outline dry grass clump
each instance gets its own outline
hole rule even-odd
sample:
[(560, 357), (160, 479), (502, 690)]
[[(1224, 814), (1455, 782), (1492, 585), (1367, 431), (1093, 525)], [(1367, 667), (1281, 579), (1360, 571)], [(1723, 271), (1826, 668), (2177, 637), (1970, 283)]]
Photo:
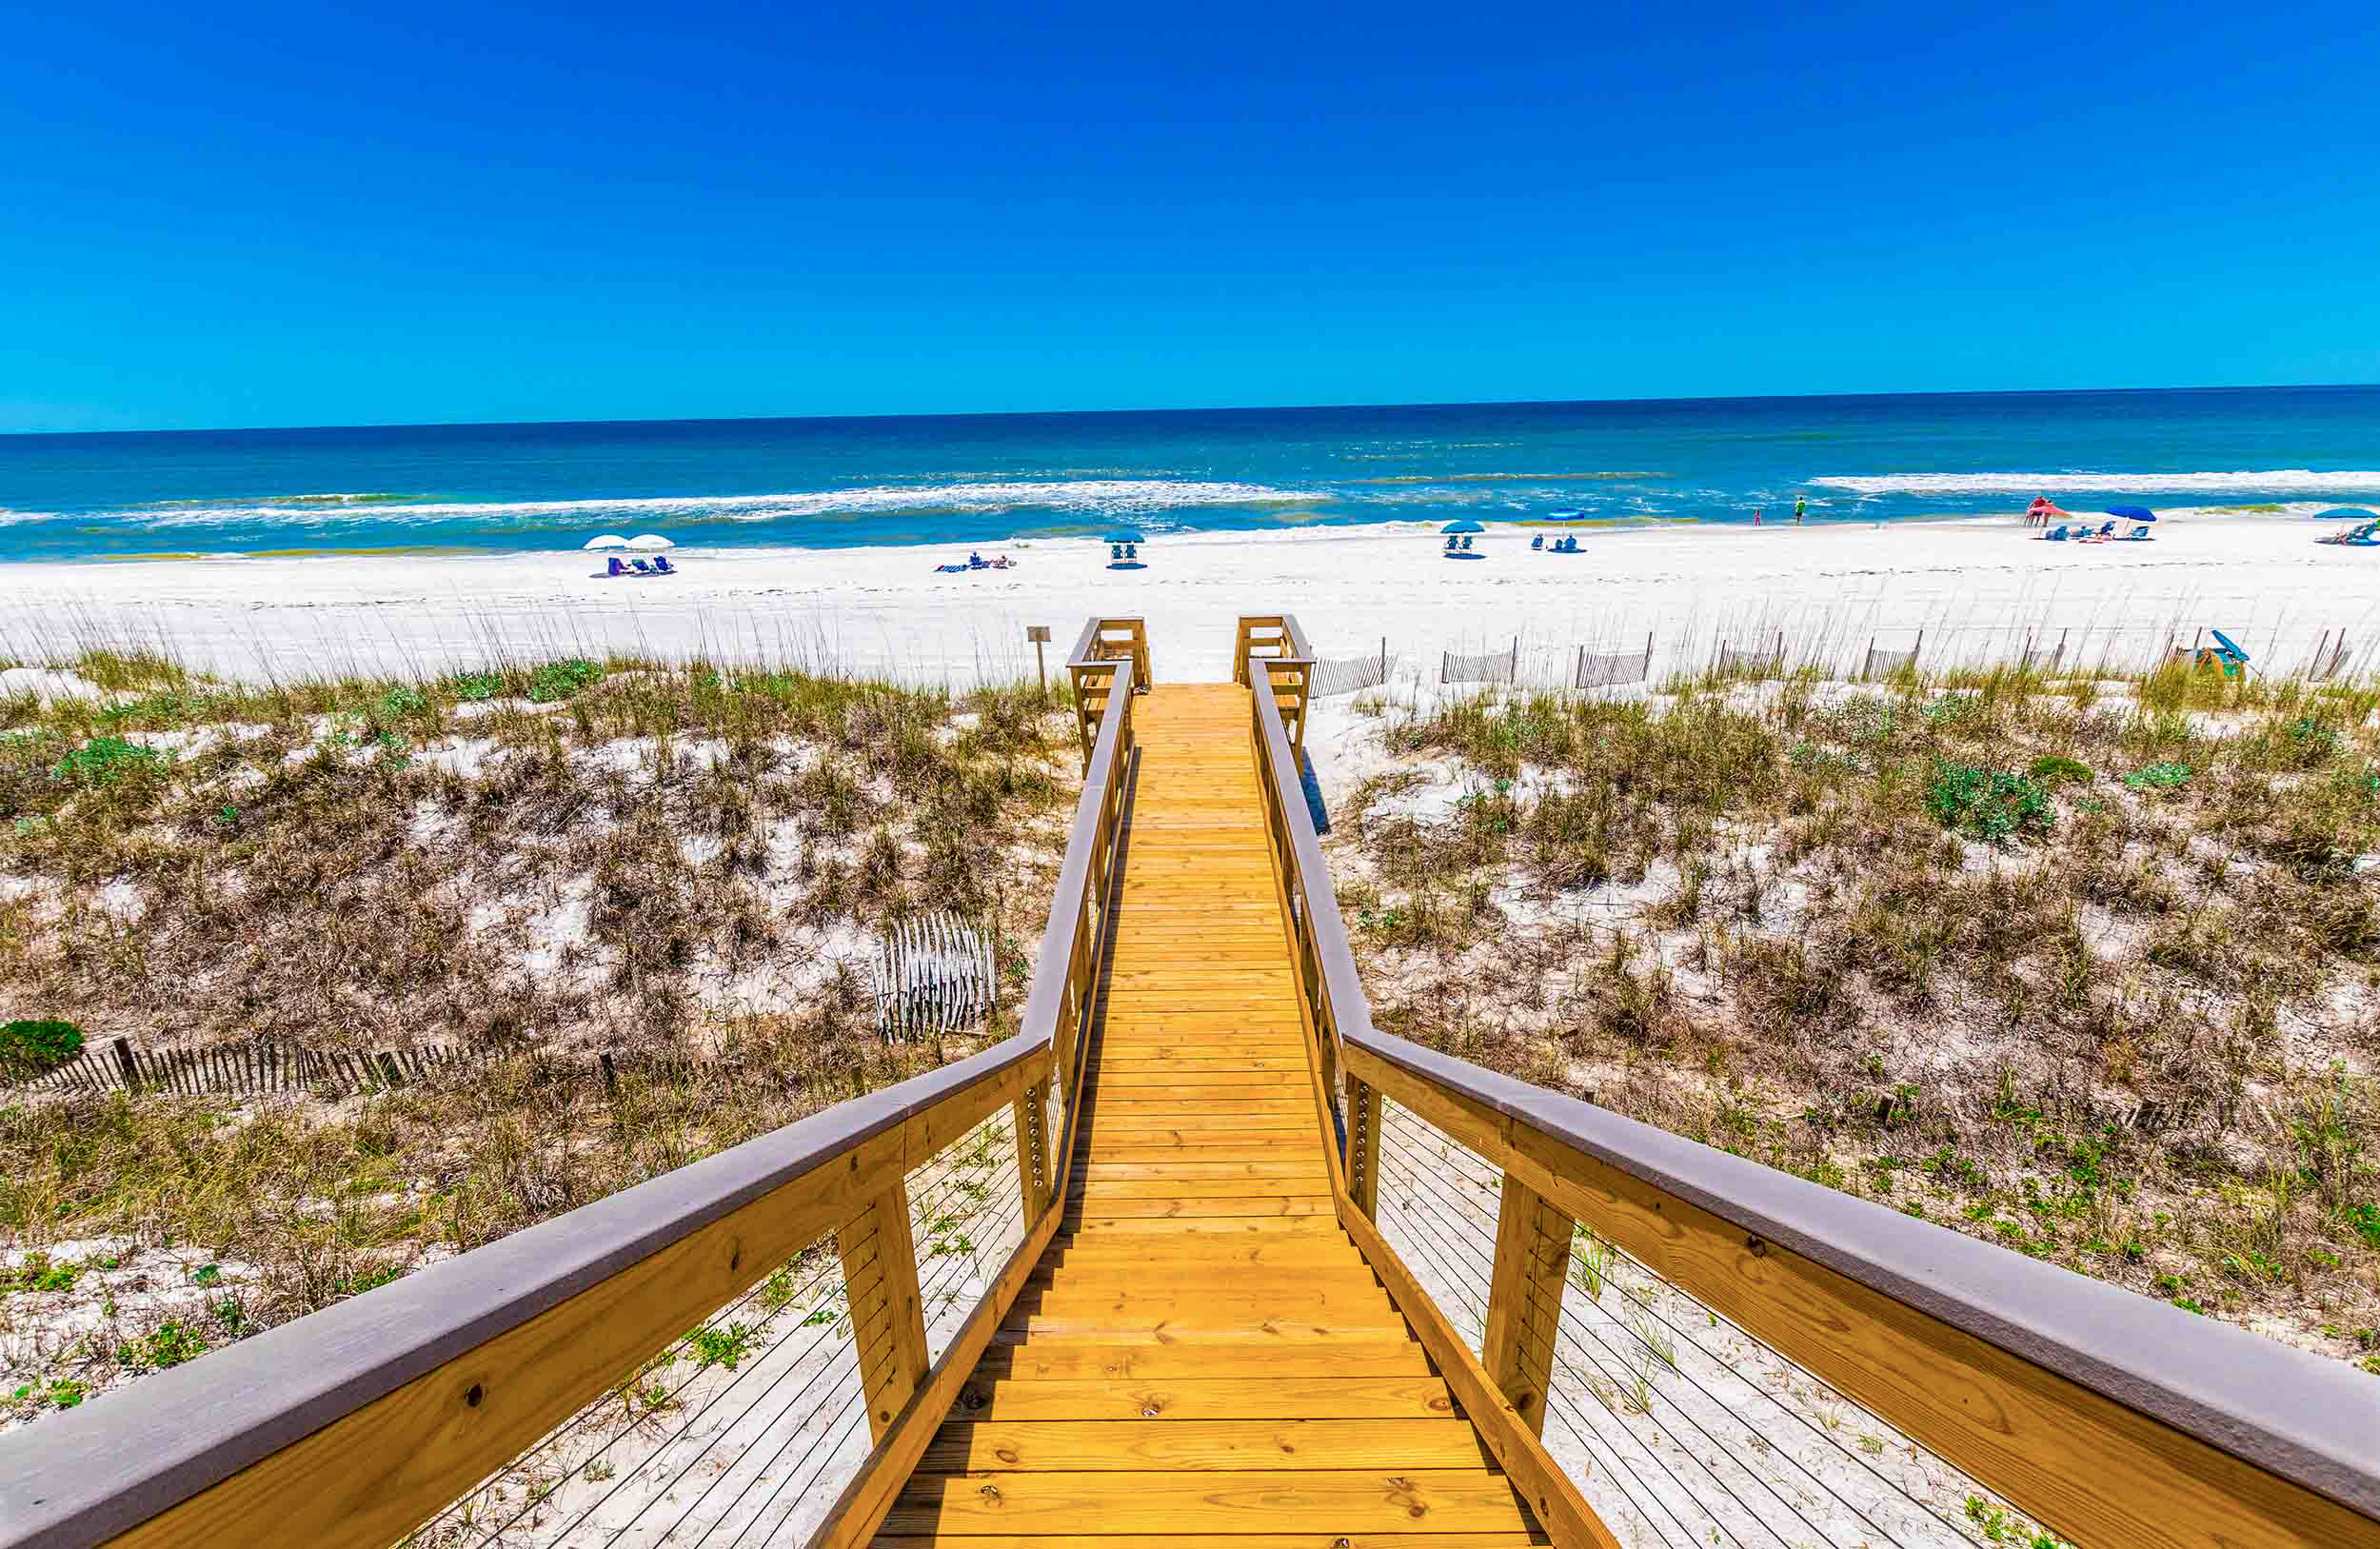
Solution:
[(915, 908), (952, 908), (1028, 936), (1040, 922), (1013, 881), (1046, 857), (1073, 777), (1055, 748), (1057, 702), (1034, 687), (948, 695), (790, 674), (569, 661), (415, 684), (359, 682), (257, 688), (197, 684), (166, 663), (108, 658), (82, 664), (116, 699), (0, 705), (0, 821), (10, 825), (0, 927), (16, 948), (0, 971), (0, 1004), (166, 1045), (256, 1038), (348, 1048), (452, 1039), (569, 1036), (583, 1043), (679, 1042), (706, 1007), (783, 1007), (866, 928)]
[[(522, 1051), (461, 1075), (349, 1101), (0, 1098), (0, 1330), (18, 1336), (0, 1403), (16, 1420), (368, 1287), (437, 1255), (466, 1249), (932, 1063), (943, 1050), (889, 1050), (878, 1038), (863, 961), (888, 922), (928, 908), (968, 914), (998, 942), (1004, 995), (984, 1037), (1011, 1027), (1077, 781), (1066, 705), (1037, 685), (949, 693), (704, 664), (563, 660), (420, 681), (352, 680), (256, 687), (201, 680), (160, 656), (93, 651), (70, 665), (103, 698), (0, 702), (0, 1019), (49, 1017), (152, 1048), (249, 1042), (350, 1051), (428, 1043), (496, 1042)], [(594, 1074), (596, 1050), (619, 1055), (616, 1096)]]
[(1380, 713), (1390, 765), (1354, 794), (1336, 863), (1382, 1025), (1664, 1125), (2192, 1307), (2270, 1324), (2298, 1341), (2380, 1367), (2380, 693), (2236, 678), (2174, 666), (2144, 677), (2056, 679), (2006, 670), (1859, 685), (1798, 679), (1686, 684), (1640, 702), (1496, 697)]

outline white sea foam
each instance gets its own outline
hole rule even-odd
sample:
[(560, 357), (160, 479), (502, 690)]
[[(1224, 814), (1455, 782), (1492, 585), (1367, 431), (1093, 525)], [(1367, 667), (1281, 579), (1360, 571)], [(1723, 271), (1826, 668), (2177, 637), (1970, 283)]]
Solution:
[[(550, 501), (374, 504), (368, 519), (396, 526), (461, 519), (525, 526), (666, 516), (684, 521), (764, 521), (805, 516), (847, 516), (904, 512), (988, 512), (1036, 508), (1090, 516), (1145, 515), (1191, 506), (1289, 503), (1319, 498), (1313, 494), (1237, 482), (1105, 479), (1064, 481), (976, 482), (729, 496), (595, 497)], [(145, 527), (209, 527), (257, 522), (292, 526), (351, 524), (358, 512), (323, 504), (286, 505), (262, 502), (123, 514)], [(8, 513), (30, 521), (42, 513)]]
[(2305, 469), (2281, 469), (2170, 473), (2077, 472), (1933, 472), (1869, 475), (1824, 475), (1811, 481), (1814, 485), (1848, 489), (1863, 494), (2009, 493), (2145, 490), (2216, 493), (2261, 492), (2356, 492), (2380, 490), (2380, 470), (2320, 471)]

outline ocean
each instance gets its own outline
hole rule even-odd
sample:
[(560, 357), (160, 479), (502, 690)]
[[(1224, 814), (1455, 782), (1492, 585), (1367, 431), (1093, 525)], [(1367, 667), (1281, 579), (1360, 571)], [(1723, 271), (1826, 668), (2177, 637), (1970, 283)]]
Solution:
[(1023, 536), (1229, 529), (1272, 533), (1308, 525), (1530, 520), (1641, 526), (1776, 519), (1805, 498), (1811, 522), (1901, 520), (2018, 510), (2037, 493), (2080, 512), (2117, 503), (2176, 507), (2380, 502), (2380, 386), (947, 416), (365, 427), (0, 436), (0, 556), (20, 561), (313, 552), (571, 549), (597, 533), (658, 533), (685, 547), (979, 544)]

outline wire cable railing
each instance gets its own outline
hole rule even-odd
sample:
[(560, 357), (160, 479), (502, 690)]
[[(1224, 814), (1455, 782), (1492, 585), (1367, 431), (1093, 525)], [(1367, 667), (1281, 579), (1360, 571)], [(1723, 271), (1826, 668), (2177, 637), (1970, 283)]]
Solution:
[[(1546, 1440), (1625, 1545), (1739, 1545), (1746, 1549), (1922, 1549), (1986, 1541), (1989, 1525), (2021, 1545), (2055, 1543), (1979, 1483), (1592, 1232), (1578, 1228), (1557, 1305), (1536, 1284), (1523, 1287), (1557, 1332), (1548, 1394)], [(1502, 1170), (1398, 1103), (1381, 1102), (1379, 1225), (1477, 1349), (1487, 1323)]]
[[(631, 1546), (771, 1538), (805, 1524), (800, 1502), (811, 1500), (814, 1519), (867, 1454), (864, 1393), (892, 1357), (889, 1347), (863, 1360), (853, 1326), (854, 1279), (881, 1275), (880, 1235), (872, 1231), (847, 1245), (823, 1239), (713, 1315), (638, 1373), (416, 1533), (409, 1541), (428, 1549), (533, 1549), (577, 1543)], [(990, 1270), (1015, 1248), (1023, 1227), (1009, 1117), (992, 1115), (906, 1178), (904, 1187), (929, 1354), (939, 1358), (984, 1288)]]

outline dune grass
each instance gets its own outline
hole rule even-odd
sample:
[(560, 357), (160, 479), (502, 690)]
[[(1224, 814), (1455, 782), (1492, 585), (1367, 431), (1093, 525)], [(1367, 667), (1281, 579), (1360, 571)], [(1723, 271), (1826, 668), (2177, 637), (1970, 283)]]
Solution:
[[(58, 663), (103, 691), (97, 699), (0, 701), (0, 1020), (62, 1019), (98, 1040), (197, 1048), (249, 1040), (348, 1051), (429, 1042), (503, 1041), (522, 1053), (418, 1085), (343, 1102), (0, 1096), (0, 1331), (19, 1335), (0, 1390), (0, 1412), (16, 1420), (117, 1383), (176, 1358), (311, 1310), (925, 1067), (955, 1049), (885, 1046), (859, 962), (884, 924), (915, 910), (958, 910), (998, 942), (1002, 999), (982, 1038), (1012, 1029), (1078, 779), (1065, 700), (1032, 684), (954, 694), (777, 669), (563, 657), (421, 679), (346, 678), (259, 686), (211, 681), (157, 653), (110, 649)], [(615, 1095), (592, 1074), (596, 1050), (632, 1054)]]
[[(1382, 1026), (1698, 1138), (2200, 1311), (2285, 1321), (2292, 1339), (2380, 1369), (2380, 695), (2368, 686), (2233, 678), (2172, 665), (2148, 674), (2061, 677), (1980, 668), (1854, 686), (1799, 672), (1758, 684), (1704, 676), (1635, 701), (1507, 694), (1374, 710), (1394, 765), (1354, 796), (1335, 863)], [(1438, 804), (1417, 809), (1411, 795), (1435, 781)]]

